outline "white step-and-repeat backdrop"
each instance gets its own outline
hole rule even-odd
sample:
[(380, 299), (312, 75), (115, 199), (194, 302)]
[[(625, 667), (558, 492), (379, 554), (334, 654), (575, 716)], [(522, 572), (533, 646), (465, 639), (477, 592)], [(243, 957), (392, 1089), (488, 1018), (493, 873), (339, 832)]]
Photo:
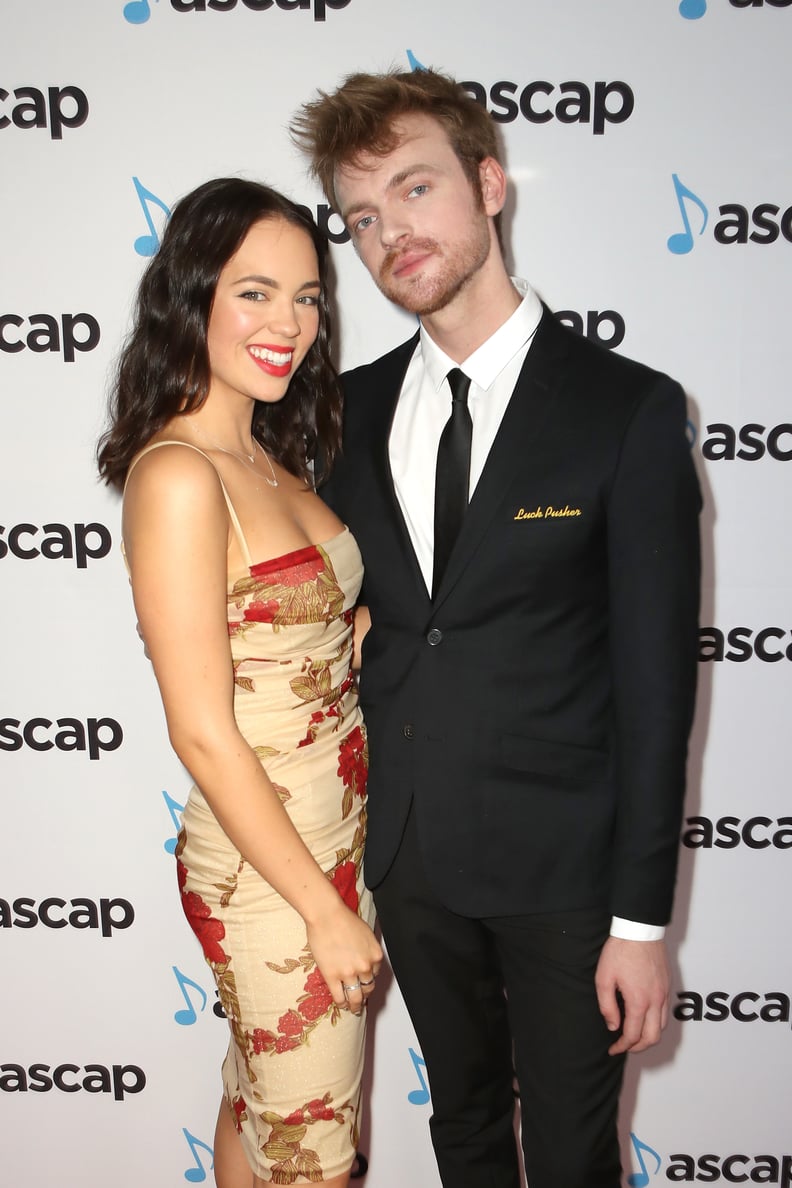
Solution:
[[(93, 460), (110, 368), (127, 324), (133, 291), (175, 199), (208, 177), (237, 174), (268, 181), (315, 210), (334, 245), (341, 364), (357, 365), (404, 338), (411, 325), (377, 294), (285, 134), (298, 104), (356, 69), (439, 67), (458, 77), (493, 114), (503, 134), (512, 190), (506, 221), (512, 264), (578, 330), (678, 377), (690, 396), (690, 438), (706, 499), (700, 695), (672, 945), (675, 1011), (662, 1048), (631, 1062), (622, 1107), (625, 1183), (792, 1183), (790, 885), (792, 822), (789, 776), (792, 559), (790, 555), (792, 178), (788, 116), (792, 0), (251, 0), (5, 0), (0, 13), (0, 150), (3, 212), (0, 284), (0, 625), (3, 655), (0, 712), (0, 1106), (3, 1183), (16, 1188), (168, 1188), (211, 1180), (211, 1147), (226, 1029), (207, 968), (180, 912), (171, 853), (188, 779), (168, 747), (157, 691), (139, 640), (119, 551), (119, 502), (95, 482)], [(380, 985), (373, 1021), (369, 1106), (360, 1166), (367, 1188), (438, 1185), (426, 1129), (430, 1110), (421, 1055), (394, 984)]]

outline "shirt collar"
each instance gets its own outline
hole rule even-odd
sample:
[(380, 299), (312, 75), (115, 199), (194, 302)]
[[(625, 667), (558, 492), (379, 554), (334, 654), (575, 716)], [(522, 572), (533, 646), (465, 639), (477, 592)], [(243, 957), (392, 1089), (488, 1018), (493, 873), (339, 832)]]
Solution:
[(480, 346), (465, 360), (458, 364), (449, 357), (431, 338), (422, 325), (420, 331), (420, 348), (425, 372), (435, 390), (439, 390), (449, 370), (454, 367), (460, 367), (477, 388), (486, 391), (504, 368), (531, 339), (537, 328), (543, 312), (541, 301), (528, 283), (520, 278), (511, 278), (513, 284), (522, 297), (520, 305), (489, 339)]

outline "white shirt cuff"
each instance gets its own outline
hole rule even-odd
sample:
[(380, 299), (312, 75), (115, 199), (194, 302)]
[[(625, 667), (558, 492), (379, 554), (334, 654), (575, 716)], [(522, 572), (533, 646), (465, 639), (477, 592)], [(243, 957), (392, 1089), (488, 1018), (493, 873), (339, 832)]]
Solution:
[(611, 922), (610, 935), (619, 939), (645, 941), (655, 941), (664, 939), (665, 931), (665, 926), (658, 926), (632, 921), (617, 917), (613, 917)]

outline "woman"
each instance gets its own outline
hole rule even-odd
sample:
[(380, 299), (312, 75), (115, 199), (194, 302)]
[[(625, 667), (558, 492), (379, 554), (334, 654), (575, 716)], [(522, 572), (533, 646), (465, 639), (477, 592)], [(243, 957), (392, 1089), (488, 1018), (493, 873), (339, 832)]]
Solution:
[(318, 451), (331, 463), (339, 440), (339, 392), (329, 356), (325, 275), (326, 245), (307, 213), (267, 187), (234, 178), (208, 182), (180, 201), (140, 286), (134, 327), (120, 362), (108, 430), (99, 448), (101, 477), (124, 490), (123, 537), (137, 615), (162, 695), (172, 745), (194, 779), (176, 852), (183, 907), (215, 977), (231, 1033), (215, 1140), (217, 1188), (246, 1188), (265, 1183), (321, 1182), (336, 1188), (347, 1186), (357, 1138), (366, 1002), (383, 955), (371, 928), (373, 910), (361, 879), (367, 752), (351, 673), (353, 608), (361, 580), (360, 557), (351, 535), (312, 491), (311, 465)]

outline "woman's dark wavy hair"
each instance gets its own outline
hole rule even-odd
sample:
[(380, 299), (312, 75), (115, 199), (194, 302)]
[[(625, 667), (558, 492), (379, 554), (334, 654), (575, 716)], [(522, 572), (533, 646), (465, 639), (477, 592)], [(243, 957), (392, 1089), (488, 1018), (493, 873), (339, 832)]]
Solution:
[(97, 451), (99, 474), (106, 483), (122, 489), (132, 457), (177, 413), (196, 411), (207, 397), (211, 379), (207, 342), (207, 329), (219, 275), (254, 224), (267, 219), (283, 219), (308, 233), (318, 254), (320, 284), (318, 336), (291, 381), (285, 397), (277, 403), (256, 402), (253, 419), (253, 435), (288, 471), (309, 480), (310, 466), (320, 455), (324, 474), (314, 476), (314, 482), (326, 476), (340, 445), (341, 392), (329, 349), (330, 321), (326, 284), (328, 244), (307, 210), (265, 185), (238, 178), (221, 178), (206, 182), (180, 200), (174, 208), (159, 249), (140, 281), (132, 328), (119, 359), (109, 403), (109, 427), (100, 440)]

